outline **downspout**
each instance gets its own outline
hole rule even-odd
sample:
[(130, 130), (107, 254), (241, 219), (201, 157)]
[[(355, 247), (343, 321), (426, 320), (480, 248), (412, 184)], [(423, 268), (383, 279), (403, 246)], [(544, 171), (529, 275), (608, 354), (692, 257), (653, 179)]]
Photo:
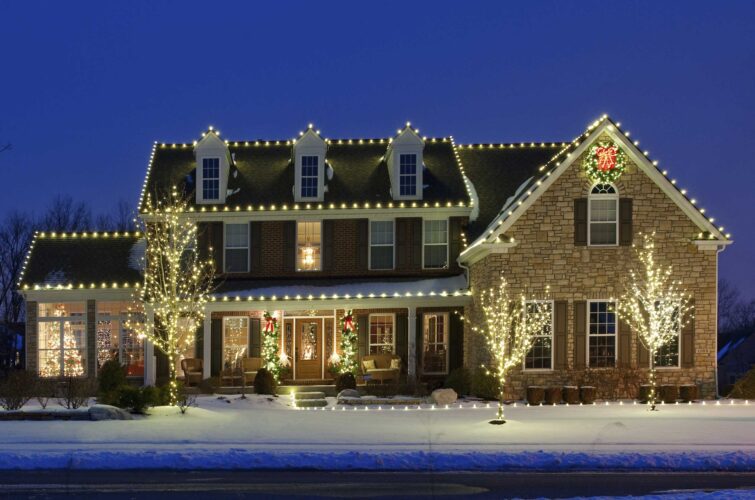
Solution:
[(720, 399), (719, 388), (718, 359), (718, 324), (719, 320), (718, 313), (719, 292), (718, 288), (719, 282), (719, 254), (726, 247), (720, 244), (716, 249), (716, 266), (715, 291), (714, 312), (716, 320), (715, 325), (715, 336), (716, 342), (714, 370), (715, 394), (716, 399)]

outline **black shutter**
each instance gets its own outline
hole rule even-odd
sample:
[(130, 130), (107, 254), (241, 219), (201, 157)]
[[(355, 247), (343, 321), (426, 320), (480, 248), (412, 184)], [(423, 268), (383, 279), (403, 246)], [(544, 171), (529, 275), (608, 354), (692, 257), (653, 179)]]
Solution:
[(204, 355), (204, 325), (201, 321), (195, 333), (195, 358), (203, 359)]
[(296, 221), (286, 221), (283, 223), (284, 257), (284, 270), (288, 272), (294, 272), (296, 268)]
[[(449, 372), (462, 367), (463, 365), (463, 350), (464, 322), (460, 315), (450, 311), (449, 316), (449, 366), (448, 368)], [(418, 328), (419, 338), (423, 338), (423, 333), (422, 328)]]
[(687, 314), (687, 323), (683, 326), (681, 334), (681, 366), (684, 368), (690, 368), (694, 367), (695, 350), (694, 343), (695, 345), (694, 302), (693, 298), (690, 302), (690, 310)]
[(621, 368), (629, 368), (631, 361), (631, 329), (625, 321), (619, 318), (618, 323), (618, 366)]
[(586, 351), (587, 305), (586, 301), (574, 301), (574, 320), (575, 342), (575, 368), (580, 369), (584, 369), (586, 365)]
[(212, 222), (211, 225), (211, 238), (212, 254), (216, 264), (216, 273), (222, 273), (224, 270), (224, 226), (223, 222)]
[(249, 237), (250, 235), (250, 272), (255, 273), (260, 273), (262, 270), (262, 222), (258, 221), (254, 221), (250, 223)]
[(621, 198), (619, 201), (619, 244), (622, 246), (631, 246), (633, 239), (632, 214), (633, 206), (633, 202), (631, 198)]
[(460, 217), (451, 217), (449, 220), (449, 261), (448, 265), (449, 269), (459, 269), (457, 259), (462, 250), (462, 226), (465, 218)]
[(322, 224), (323, 234), (323, 271), (332, 271), (334, 267), (334, 249), (335, 233), (334, 229), (335, 225), (335, 221), (331, 220), (323, 220)]
[(402, 218), (395, 219), (396, 253), (396, 268), (401, 270), (409, 268), (409, 253), (408, 230), (409, 226), (408, 219)]
[(575, 246), (587, 246), (588, 202), (586, 198), (574, 199), (574, 242)]
[(567, 356), (568, 303), (567, 301), (554, 301), (554, 351), (555, 369), (567, 369), (568, 365)]
[(643, 368), (649, 368), (649, 350), (644, 346), (639, 338), (637, 339), (638, 351), (638, 367)]
[(358, 271), (367, 271), (368, 266), (369, 222), (367, 219), (360, 219), (356, 221), (356, 253), (357, 251), (355, 262)]
[(261, 357), (261, 320), (258, 318), (251, 318), (249, 325), (249, 340), (248, 357)]
[[(155, 348), (154, 355), (155, 353), (156, 373), (156, 384), (160, 385), (166, 382), (169, 375), (169, 367), (167, 355), (160, 351)], [(179, 367), (178, 375), (184, 376), (182, 372), (181, 372)]]
[(402, 364), (402, 371), (406, 371), (408, 364), (408, 313), (396, 313), (395, 318), (396, 323), (395, 326), (395, 354), (401, 356)]
[[(358, 351), (360, 360), (364, 356), (368, 354), (368, 342), (369, 322), (368, 315), (365, 314), (357, 316)], [(360, 368), (361, 370), (361, 363)]]
[(418, 270), (422, 269), (422, 255), (423, 249), (422, 244), (423, 218), (412, 218), (411, 221), (410, 239), (411, 251), (410, 253), (411, 257), (410, 265), (411, 269)]
[(222, 368), (222, 319), (211, 319), (211, 375), (215, 376), (219, 375)]

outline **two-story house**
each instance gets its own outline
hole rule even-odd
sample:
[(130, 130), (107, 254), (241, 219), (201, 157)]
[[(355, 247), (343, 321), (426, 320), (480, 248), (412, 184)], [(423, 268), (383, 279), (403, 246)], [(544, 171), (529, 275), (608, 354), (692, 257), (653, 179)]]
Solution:
[[(696, 317), (663, 356), (665, 379), (699, 384), (708, 396), (715, 391), (716, 280), (718, 252), (731, 242), (715, 222), (606, 116), (570, 143), (482, 144), (456, 145), (452, 138), (426, 138), (408, 124), (393, 137), (380, 139), (325, 139), (311, 126), (295, 140), (228, 141), (211, 128), (196, 143), (154, 144), (141, 196), (161, 196), (176, 185), (193, 201), (184, 215), (199, 224), (199, 249), (213, 254), (219, 279), (200, 331), (183, 356), (203, 358), (205, 378), (216, 375), (242, 355), (260, 356), (263, 312), (273, 312), (281, 324), (280, 355), (288, 362), (293, 382), (329, 380), (329, 363), (339, 355), (339, 320), (351, 309), (358, 321), (358, 354), (391, 353), (401, 356), (404, 375), (409, 379), (439, 378), (462, 366), (474, 369), (487, 359), (483, 340), (459, 314), (481, 322), (473, 294), (505, 275), (515, 288), (532, 290), (551, 305), (552, 325), (544, 330), (515, 378), (516, 388), (535, 383), (557, 383), (577, 370), (646, 366), (648, 359), (636, 338), (612, 311), (627, 282), (638, 233), (655, 231), (661, 251), (695, 298)], [(100, 363), (115, 356), (127, 365), (129, 374), (151, 384), (168, 369), (162, 356), (126, 328), (128, 300), (139, 282), (144, 243), (138, 234), (39, 234), (34, 240), (20, 285), (27, 300), (27, 368), (48, 375), (95, 375)], [(595, 182), (583, 166), (597, 144), (610, 144), (622, 152), (621, 174), (612, 182)]]

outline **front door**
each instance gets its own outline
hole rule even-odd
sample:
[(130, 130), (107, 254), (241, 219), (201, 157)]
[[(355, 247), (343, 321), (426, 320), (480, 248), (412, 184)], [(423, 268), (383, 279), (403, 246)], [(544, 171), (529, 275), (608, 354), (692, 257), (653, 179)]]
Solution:
[(295, 319), (295, 326), (296, 338), (295, 342), (296, 368), (296, 379), (322, 379), (323, 334), (323, 320), (320, 318)]

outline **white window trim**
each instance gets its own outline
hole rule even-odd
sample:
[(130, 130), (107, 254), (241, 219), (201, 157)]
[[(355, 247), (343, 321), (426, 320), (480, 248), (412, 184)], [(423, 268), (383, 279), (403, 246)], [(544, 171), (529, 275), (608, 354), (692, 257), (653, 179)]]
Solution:
[[(445, 341), (443, 345), (445, 346), (445, 371), (425, 371), (424, 363), (422, 365), (422, 373), (426, 375), (445, 375), (449, 373), (450, 353), (450, 312), (441, 311), (435, 312), (430, 311), (422, 313), (422, 337), (424, 341), (424, 333), (426, 317), (435, 315), (436, 316), (444, 316), (444, 332), (443, 332)], [(423, 342), (422, 360), (424, 361), (424, 342)]]
[(373, 345), (378, 346), (385, 346), (390, 344), (371, 344), (371, 332), (372, 320), (373, 316), (384, 316), (382, 317), (390, 316), (392, 319), (392, 351), (393, 355), (396, 355), (396, 317), (395, 313), (372, 313), (368, 315), (367, 348), (368, 356), (373, 354), (369, 354)]
[(614, 304), (614, 309), (615, 325), (613, 337), (614, 337), (614, 366), (610, 367), (596, 367), (595, 370), (605, 369), (605, 370), (617, 368), (618, 354), (618, 311), (618, 301), (614, 299), (592, 299), (587, 301), (586, 322), (586, 327), (585, 366), (590, 368), (590, 337), (607, 337), (610, 335), (590, 335), (590, 304), (605, 302)]
[[(323, 220), (303, 219), (298, 219), (295, 221), (296, 227), (295, 250), (295, 271), (305, 273), (322, 272), (323, 268)], [(320, 241), (319, 245), (320, 251), (320, 261), (318, 269), (299, 269), (299, 233), (298, 228), (300, 223), (319, 223), (320, 227)]]
[[(244, 223), (226, 222), (223, 225), (223, 274), (232, 274), (249, 273), (250, 271), (251, 250), (250, 245), (250, 233), (249, 222)], [(246, 247), (227, 247), (227, 227), (230, 225), (247, 225), (247, 232)], [(247, 250), (246, 269), (242, 271), (226, 271), (227, 259), (227, 255), (226, 251), (230, 249), (234, 249), (238, 250), (244, 248)]]
[[(551, 317), (550, 323), (551, 353), (551, 361), (549, 369), (543, 368), (526, 368), (526, 358), (527, 352), (522, 362), (522, 370), (529, 372), (551, 372), (555, 370), (554, 366), (555, 360), (554, 356), (555, 346), (555, 317), (554, 300), (544, 300), (527, 300), (525, 304), (534, 303), (546, 303), (550, 305)], [(538, 335), (535, 337), (548, 337), (544, 335)], [(526, 310), (523, 313), (526, 320)]]
[[(597, 183), (592, 185), (588, 194), (587, 232), (588, 246), (597, 247), (615, 247), (619, 246), (619, 228), (620, 222), (619, 191), (613, 183), (607, 183), (614, 189), (615, 193), (611, 194), (593, 194), (592, 191), (598, 184), (607, 184), (605, 183)], [(615, 238), (615, 243), (611, 244), (593, 244), (591, 237), (591, 228), (593, 223), (592, 218), (592, 200), (615, 200), (616, 204)], [(595, 223), (608, 223), (608, 221), (598, 221)]]
[[(201, 157), (201, 184), (198, 186), (202, 194), (201, 199), (204, 201), (221, 201), (221, 195), (222, 185), (221, 181), (222, 175), (222, 162), (220, 157), (211, 156)], [(218, 174), (217, 178), (218, 186), (218, 194), (217, 198), (209, 198), (205, 197), (204, 185), (205, 181), (214, 180), (216, 179), (214, 177), (208, 178), (205, 177), (204, 168), (204, 164), (205, 160), (217, 160), (218, 164)]]
[[(298, 175), (298, 191), (297, 195), (299, 200), (306, 201), (317, 201), (321, 199), (321, 192), (323, 188), (321, 178), (322, 180), (324, 174), (323, 170), (325, 167), (322, 155), (316, 154), (306, 154), (302, 153), (298, 155), (299, 170)], [(303, 182), (304, 177), (303, 172), (303, 157), (317, 157), (317, 171), (316, 180), (317, 192), (315, 196), (302, 196)], [(312, 176), (307, 176), (305, 177), (309, 178)]]
[[(368, 224), (368, 269), (371, 270), (382, 271), (395, 270), (396, 264), (396, 228), (395, 219), (369, 219)], [(373, 269), (371, 260), (372, 250), (372, 222), (392, 222), (392, 240), (393, 242), (390, 246), (392, 247), (392, 266), (389, 268), (381, 268)], [(390, 245), (385, 244), (377, 244), (375, 246), (385, 247)]]
[[(422, 229), (422, 269), (437, 270), (449, 269), (450, 267), (449, 257), (450, 235), (449, 218), (423, 218)], [(425, 242), (426, 224), (429, 221), (437, 221), (441, 220), (445, 221), (446, 227), (446, 241), (445, 245), (446, 249), (446, 267), (426, 267), (425, 262), (425, 246), (439, 246), (442, 244), (429, 244)]]
[[(246, 319), (247, 327), (247, 336), (250, 326), (250, 316), (223, 316), (221, 336), (221, 372), (224, 368), (225, 360), (225, 341), (226, 325), (228, 320), (233, 319)], [(247, 344), (244, 358), (250, 356), (248, 343), (249, 341), (248, 336), (247, 339)]]

